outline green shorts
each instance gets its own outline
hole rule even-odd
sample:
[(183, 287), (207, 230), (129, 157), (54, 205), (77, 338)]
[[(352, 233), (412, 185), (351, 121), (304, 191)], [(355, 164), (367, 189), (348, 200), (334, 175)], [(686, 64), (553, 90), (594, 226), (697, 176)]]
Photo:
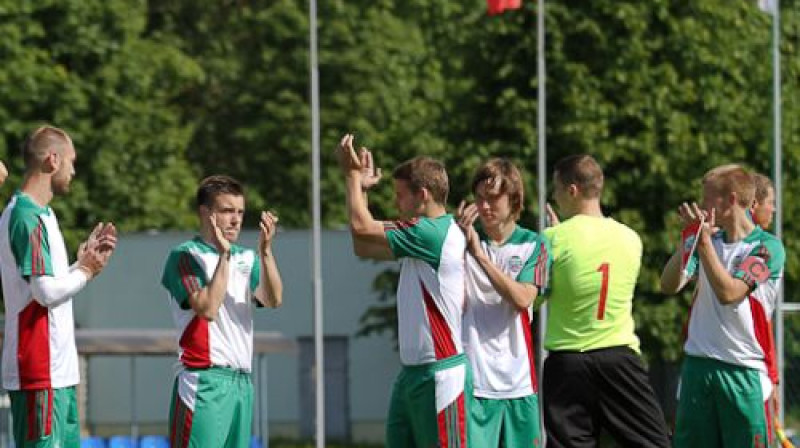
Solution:
[(9, 391), (13, 421), (13, 432), (16, 446), (22, 448), (39, 448), (78, 447), (80, 443), (80, 428), (75, 386), (65, 388)]
[(417, 366), (404, 366), (394, 383), (386, 427), (386, 448), (427, 447), (467, 448), (468, 418), (467, 410), (470, 404), (472, 392), (471, 371), (465, 355), (461, 354), (431, 363)]
[(683, 365), (673, 447), (678, 448), (743, 448), (766, 447), (768, 442), (767, 424), (759, 372), (755, 369), (730, 364), (707, 358), (687, 356)]
[(511, 399), (496, 399), (473, 397), (472, 403), (470, 407), (470, 423), (469, 442), (474, 447), (537, 447), (542, 445), (540, 416), (538, 398), (537, 394)]
[(169, 417), (170, 443), (171, 448), (248, 448), (250, 442), (252, 427), (253, 391), (250, 374), (227, 368), (214, 367), (206, 369), (190, 369), (180, 372), (176, 378), (173, 390)]

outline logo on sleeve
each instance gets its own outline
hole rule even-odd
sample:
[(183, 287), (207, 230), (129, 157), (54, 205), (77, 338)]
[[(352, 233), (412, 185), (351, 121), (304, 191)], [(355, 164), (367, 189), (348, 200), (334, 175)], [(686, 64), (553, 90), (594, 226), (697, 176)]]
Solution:
[(740, 269), (757, 282), (761, 283), (769, 279), (770, 275), (769, 269), (765, 262), (759, 257), (750, 256), (745, 259), (740, 266)]

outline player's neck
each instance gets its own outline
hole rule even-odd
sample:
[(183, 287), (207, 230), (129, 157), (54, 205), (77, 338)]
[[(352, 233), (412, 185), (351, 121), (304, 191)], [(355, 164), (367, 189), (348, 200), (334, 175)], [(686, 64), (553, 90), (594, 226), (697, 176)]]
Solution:
[(725, 232), (725, 237), (726, 243), (733, 243), (744, 239), (753, 231), (756, 225), (747, 216), (744, 212), (735, 215), (731, 223), (720, 223), (722, 228)]
[(54, 196), (51, 186), (51, 181), (50, 177), (39, 174), (28, 174), (24, 179), (20, 190), (31, 198), (34, 202), (43, 207), (47, 206)]
[(446, 209), (443, 205), (433, 202), (429, 202), (431, 203), (426, 204), (423, 211), (422, 216), (429, 218), (437, 218), (446, 214), (447, 213)]
[(575, 203), (574, 212), (572, 215), (585, 215), (599, 217), (603, 217), (602, 209), (598, 200), (594, 199), (587, 199), (585, 200), (580, 200)]
[(486, 234), (491, 241), (496, 244), (502, 244), (510, 238), (514, 231), (516, 227), (516, 221), (512, 220), (508, 220), (507, 222), (500, 223), (499, 225), (491, 227), (484, 227), (483, 229)]

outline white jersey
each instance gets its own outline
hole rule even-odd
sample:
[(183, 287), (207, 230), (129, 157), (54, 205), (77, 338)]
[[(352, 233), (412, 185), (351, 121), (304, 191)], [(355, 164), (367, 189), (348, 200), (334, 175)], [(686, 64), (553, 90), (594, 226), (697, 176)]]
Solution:
[(253, 347), (253, 320), (252, 316), (253, 294), (259, 284), (260, 263), (254, 251), (232, 245), (226, 295), (215, 319), (210, 321), (198, 316), (190, 306), (188, 299), (192, 294), (206, 286), (212, 278), (219, 259), (216, 249), (203, 241), (199, 236), (174, 248), (168, 257), (162, 278), (162, 284), (168, 291), (168, 300), (178, 332), (180, 361), (185, 368), (227, 367), (248, 372), (251, 370)]
[(718, 232), (712, 239), (715, 250), (723, 266), (733, 277), (743, 280), (751, 289), (744, 301), (728, 305), (721, 304), (717, 298), (696, 252), (687, 266), (692, 274), (699, 273), (696, 294), (690, 312), (685, 352), (690, 355), (709, 358), (740, 366), (756, 369), (762, 373), (762, 382), (769, 388), (770, 376), (774, 383), (777, 379), (771, 333), (771, 318), (775, 309), (780, 280), (782, 276), (785, 256), (783, 246), (778, 239), (757, 226), (745, 239), (729, 244), (724, 242), (724, 232)]
[(465, 238), (450, 214), (435, 218), (421, 218), (406, 222), (384, 222), (386, 236), (393, 254), (402, 263), (397, 293), (399, 351), (402, 364), (407, 365), (425, 364), (463, 353), (461, 330), (465, 287), (464, 266)]
[(51, 308), (45, 307), (32, 296), (30, 281), (31, 276), (60, 276), (68, 274), (70, 269), (67, 252), (55, 213), (51, 208), (38, 206), (27, 194), (18, 191), (12, 198), (0, 217), (0, 260), (5, 310), (5, 328), (3, 344), (3, 387), (8, 390), (24, 390), (75, 386), (80, 381), (77, 350), (75, 344), (72, 302), (70, 298)]
[[(532, 309), (520, 310), (497, 292), (486, 273), (472, 256), (468, 255), (466, 264), (467, 274), (467, 305), (464, 320), (463, 337), (465, 349), (473, 370), (474, 396), (493, 399), (510, 399), (528, 396), (537, 392), (533, 339), (531, 331)], [(547, 288), (549, 268), (551, 261), (548, 245), (544, 237), (518, 225), (507, 241), (497, 246), (478, 228), (482, 247), (494, 265), (517, 282), (534, 284), (540, 292)]]

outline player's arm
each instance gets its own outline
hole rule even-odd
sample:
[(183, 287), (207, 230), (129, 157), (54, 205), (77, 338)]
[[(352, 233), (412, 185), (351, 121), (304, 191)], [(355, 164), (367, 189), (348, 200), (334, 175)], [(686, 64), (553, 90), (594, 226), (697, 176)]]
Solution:
[(750, 291), (750, 287), (742, 280), (734, 277), (728, 272), (719, 259), (709, 237), (707, 242), (701, 240), (698, 246), (698, 253), (706, 275), (713, 290), (719, 302), (724, 305), (734, 304), (742, 301)]
[(682, 282), (681, 267), (682, 250), (680, 246), (673, 254), (665, 265), (660, 278), (660, 284), (662, 293), (667, 294), (676, 294), (682, 290), (685, 285), (686, 284)]
[(538, 294), (538, 288), (531, 283), (519, 282), (513, 279), (496, 266), (483, 251), (479, 249), (480, 253), (476, 255), (470, 249), (470, 253), (484, 271), (498, 294), (510, 303), (520, 310), (528, 309), (536, 298)]
[(283, 289), (282, 280), (272, 250), (271, 244), (277, 229), (278, 218), (269, 212), (262, 212), (261, 216), (259, 240), (259, 260), (261, 273), (255, 295), (256, 300), (266, 307), (276, 308), (282, 305), (282, 295)]
[(28, 278), (33, 299), (43, 306), (50, 308), (58, 306), (70, 299), (85, 287), (90, 280), (101, 272), (108, 262), (116, 244), (116, 230), (112, 224), (98, 224), (87, 241), (82, 244), (75, 267), (60, 275), (54, 275), (50, 259), (50, 254), (45, 226), (36, 218), (27, 222), (17, 222), (11, 225), (12, 251), (17, 260), (22, 260), (21, 271)]
[(190, 293), (188, 297), (188, 303), (192, 310), (199, 316), (208, 321), (212, 321), (216, 319), (220, 308), (226, 296), (228, 283), (231, 252), (231, 245), (224, 237), (216, 222), (216, 216), (212, 213), (209, 218), (213, 231), (214, 239), (213, 243), (216, 248), (219, 255), (217, 265), (210, 281), (204, 286)]
[[(682, 264), (683, 254), (683, 231), (675, 251), (666, 264), (662, 272), (660, 280), (661, 291), (665, 294), (675, 294), (681, 291), (688, 282), (689, 278), (684, 276)], [(707, 222), (707, 213), (702, 210), (694, 203), (690, 204), (684, 203), (679, 207), (678, 212), (684, 229), (694, 226), (700, 226), (701, 233), (707, 234), (709, 238), (712, 230), (711, 223)], [(697, 261), (693, 253), (690, 257), (691, 270), (688, 266), (689, 272), (696, 268)]]
[[(385, 234), (383, 222), (374, 219), (368, 207), (362, 185), (362, 172), (365, 163), (357, 156), (353, 147), (353, 136), (349, 134), (343, 137), (337, 151), (340, 167), (345, 175), (347, 207), (350, 229), (353, 241), (354, 252), (359, 256), (382, 260), (389, 260), (394, 258)], [(367, 149), (363, 149), (362, 154), (368, 153)]]

